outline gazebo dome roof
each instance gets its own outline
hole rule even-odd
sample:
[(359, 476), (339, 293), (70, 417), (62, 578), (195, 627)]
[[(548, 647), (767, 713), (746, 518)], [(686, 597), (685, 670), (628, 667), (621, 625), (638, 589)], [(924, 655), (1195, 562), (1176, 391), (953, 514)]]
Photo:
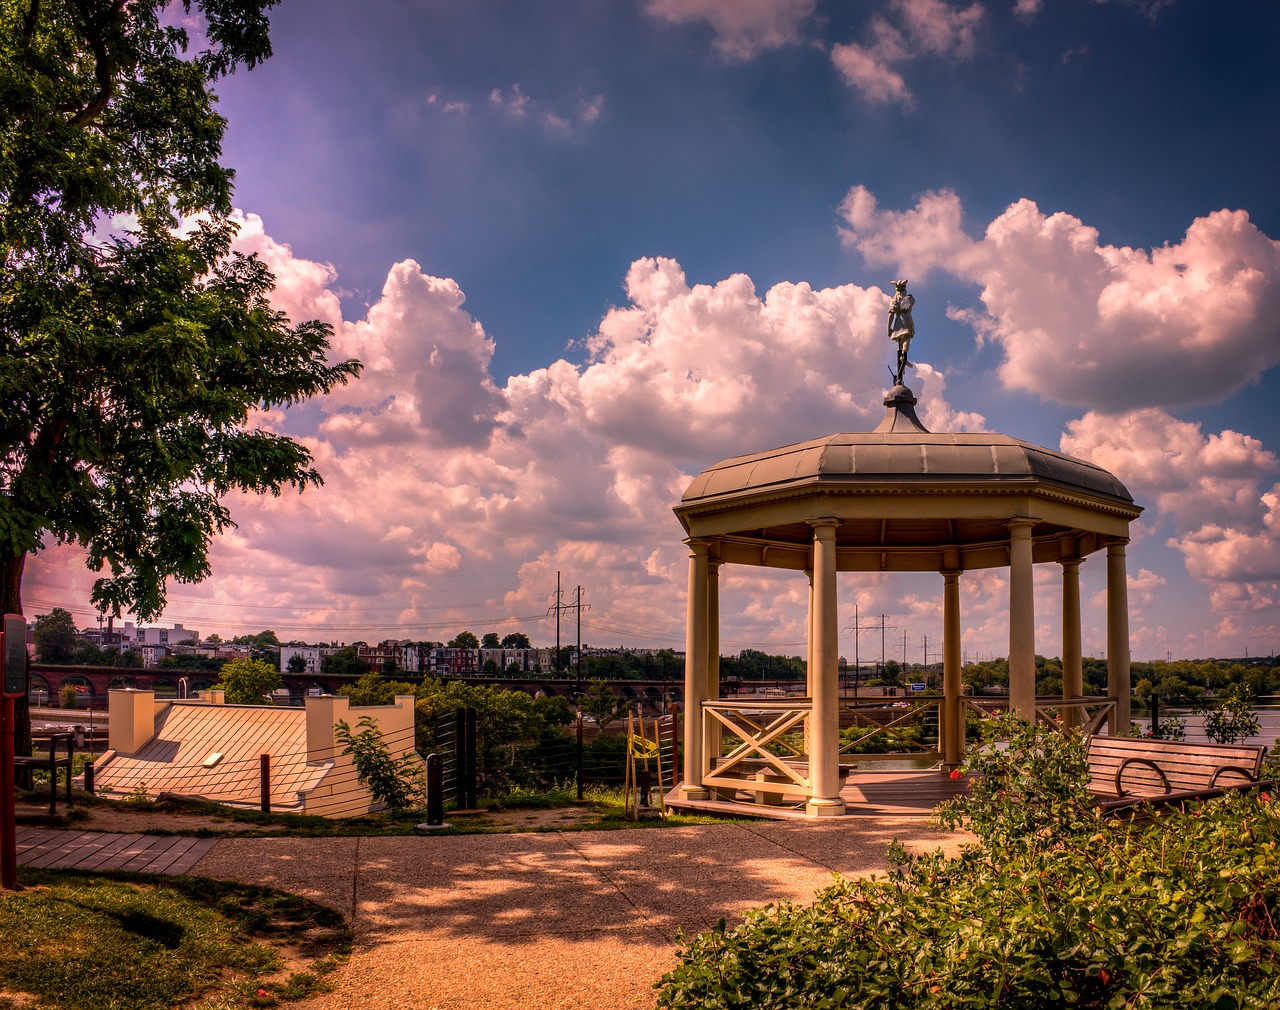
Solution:
[(827, 485), (843, 486), (896, 484), (904, 492), (914, 483), (936, 485), (943, 483), (1008, 485), (1011, 490), (1028, 480), (1133, 506), (1133, 498), (1122, 483), (1107, 470), (1077, 458), (998, 433), (931, 433), (919, 424), (911, 407), (898, 399), (889, 406), (884, 422), (873, 432), (837, 434), (725, 460), (706, 469), (691, 482), (681, 499), (684, 506), (767, 491), (783, 492)]
[(813, 535), (811, 519), (836, 518), (841, 570), (936, 570), (947, 567), (981, 568), (1006, 566), (1009, 523), (1031, 521), (1037, 562), (1099, 551), (1107, 537), (1126, 537), (1129, 522), (1142, 513), (1125, 486), (1107, 469), (1000, 433), (930, 433), (915, 416), (915, 396), (899, 384), (885, 398), (886, 416), (874, 432), (837, 434), (721, 461), (694, 477), (674, 511), (690, 536), (717, 538), (717, 556), (723, 560), (774, 567), (804, 567)]

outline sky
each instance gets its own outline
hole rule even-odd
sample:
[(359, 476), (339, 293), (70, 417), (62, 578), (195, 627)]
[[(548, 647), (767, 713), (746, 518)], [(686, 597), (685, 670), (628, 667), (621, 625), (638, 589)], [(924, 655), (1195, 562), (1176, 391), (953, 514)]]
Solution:
[[(672, 508), (697, 472), (727, 457), (878, 424), (895, 348), (883, 332), (892, 280), (905, 276), (916, 299), (912, 386), (930, 430), (996, 431), (1088, 459), (1114, 472), (1145, 511), (1133, 528), (1127, 569), (1134, 659), (1271, 655), (1280, 643), (1280, 144), (1280, 7), (1271, 0), (556, 0), (286, 0), (273, 12), (273, 59), (218, 83), (226, 163), (235, 168), (239, 250), (260, 254), (277, 272), (276, 304), (293, 318), (330, 321), (334, 356), (360, 358), (363, 377), (335, 394), (255, 421), (306, 443), (327, 483), (300, 495), (230, 501), (238, 527), (215, 543), (205, 583), (173, 586), (164, 620), (227, 636), (271, 628), (285, 641), (447, 640), (462, 630), (527, 633), (536, 645), (556, 641), (549, 610), (560, 571), (566, 603), (581, 585), (583, 641), (596, 646), (683, 647), (687, 553)], [(936, 575), (840, 575), (841, 654), (923, 661), (940, 659), (942, 583)], [(804, 652), (804, 575), (728, 567), (722, 574), (722, 651)], [(985, 571), (962, 578), (964, 653), (970, 660), (1007, 654), (1007, 571)], [(27, 564), (27, 613), (65, 605), (85, 627), (95, 622), (81, 552), (54, 546)], [(1058, 566), (1036, 567), (1036, 651), (1060, 656)], [(1105, 562), (1083, 564), (1085, 654), (1105, 656)]]

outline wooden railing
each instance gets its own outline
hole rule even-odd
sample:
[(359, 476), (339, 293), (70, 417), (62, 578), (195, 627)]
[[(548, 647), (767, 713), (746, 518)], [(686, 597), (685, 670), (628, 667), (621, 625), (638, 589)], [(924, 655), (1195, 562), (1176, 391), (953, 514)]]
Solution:
[[(1085, 736), (1100, 733), (1104, 726), (1112, 732), (1117, 703), (1117, 699), (1105, 696), (1090, 696), (1068, 699), (1049, 697), (1037, 697), (1036, 702), (1036, 721), (1062, 730), (1075, 729)], [(975, 712), (983, 718), (991, 718), (1008, 710), (1009, 702), (1008, 697), (983, 697), (965, 696), (962, 701), (966, 710)]]
[[(807, 796), (814, 796), (806, 746), (812, 712), (812, 699), (805, 697), (774, 699), (717, 699), (702, 703), (704, 748), (701, 777), (705, 786), (732, 795), (739, 789), (767, 788)], [(923, 719), (937, 721), (944, 698), (934, 696), (890, 703), (872, 702), (851, 706), (853, 725), (864, 730), (840, 748), (841, 763), (908, 758), (941, 759), (937, 746), (903, 738), (902, 729)], [(1064, 731), (1074, 729), (1086, 736), (1097, 733), (1114, 721), (1117, 699), (1107, 697), (1053, 698), (1037, 698), (1036, 720)], [(960, 700), (963, 709), (988, 720), (1008, 710), (1008, 697), (963, 696)], [(903, 747), (892, 752), (857, 754), (857, 748), (880, 735), (895, 740)], [(885, 721), (860, 713), (859, 709), (892, 710)]]
[(805, 738), (812, 711), (812, 700), (807, 698), (753, 700), (719, 699), (703, 703), (704, 741), (718, 740), (725, 736), (736, 738), (725, 755), (717, 756), (711, 753), (716, 747), (705, 748), (703, 758), (703, 784), (713, 789), (732, 790), (749, 787), (765, 778), (781, 779), (788, 784), (790, 792), (812, 797), (813, 792), (807, 757), (802, 747), (797, 747), (787, 736), (798, 733)]
[[(841, 722), (847, 721), (851, 715), (853, 727), (863, 731), (841, 747), (840, 755), (843, 762), (900, 759), (904, 757), (921, 758), (941, 758), (938, 748), (903, 736), (902, 729), (920, 719), (932, 716), (935, 725), (943, 699), (937, 695), (900, 702), (869, 701), (859, 704), (845, 704)], [(901, 750), (865, 753), (857, 749), (869, 741), (882, 736), (899, 744)], [(882, 715), (889, 711), (888, 722), (873, 718), (863, 713), (867, 710), (874, 710)]]

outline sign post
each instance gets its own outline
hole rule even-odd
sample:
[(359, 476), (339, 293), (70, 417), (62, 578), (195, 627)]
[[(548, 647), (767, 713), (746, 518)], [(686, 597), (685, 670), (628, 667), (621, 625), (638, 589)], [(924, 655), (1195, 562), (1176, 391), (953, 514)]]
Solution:
[(14, 735), (14, 702), (26, 689), (26, 622), (20, 615), (4, 615), (0, 638), (0, 662), (3, 668), (0, 678), (0, 783), (0, 884), (6, 889), (17, 889)]

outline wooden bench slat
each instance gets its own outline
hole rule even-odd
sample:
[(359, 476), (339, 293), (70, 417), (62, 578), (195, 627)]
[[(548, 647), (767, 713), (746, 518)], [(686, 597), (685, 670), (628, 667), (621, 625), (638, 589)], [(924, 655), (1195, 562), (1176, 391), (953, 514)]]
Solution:
[[(1089, 739), (1087, 755), (1094, 793), (1108, 798), (1102, 801), (1103, 809), (1116, 810), (1126, 809), (1145, 800), (1156, 799), (1163, 803), (1179, 803), (1244, 788), (1255, 788), (1267, 748), (1256, 745), (1228, 745), (1143, 738), (1094, 736)], [(1117, 790), (1117, 772), (1121, 779)]]

